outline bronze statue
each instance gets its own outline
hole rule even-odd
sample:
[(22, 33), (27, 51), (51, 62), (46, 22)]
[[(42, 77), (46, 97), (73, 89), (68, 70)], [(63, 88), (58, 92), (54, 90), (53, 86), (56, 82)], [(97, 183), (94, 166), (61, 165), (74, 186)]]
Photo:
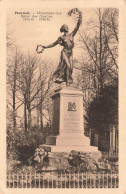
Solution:
[[(76, 8), (74, 8), (68, 12), (69, 17), (70, 16), (73, 14), (77, 14), (78, 18), (77, 24), (73, 31), (71, 33), (67, 33), (69, 32), (68, 26), (65, 24), (61, 26), (60, 30), (61, 34), (63, 32), (64, 34), (57, 39), (54, 43), (47, 45), (49, 46), (45, 46), (39, 45), (38, 45), (36, 50), (38, 54), (39, 53), (42, 53), (44, 49), (50, 48), (55, 46), (58, 44), (62, 46), (63, 46), (63, 48), (61, 52), (60, 61), (58, 66), (56, 70), (53, 75), (53, 79), (55, 83), (57, 83), (61, 84), (62, 82), (66, 82), (67, 87), (68, 86), (73, 83), (72, 73), (73, 71), (73, 58), (72, 60), (73, 55), (72, 51), (74, 46), (74, 37), (77, 32), (79, 28), (81, 23), (82, 23), (82, 15), (80, 11)], [(38, 52), (38, 50), (39, 46), (41, 46), (42, 50)]]

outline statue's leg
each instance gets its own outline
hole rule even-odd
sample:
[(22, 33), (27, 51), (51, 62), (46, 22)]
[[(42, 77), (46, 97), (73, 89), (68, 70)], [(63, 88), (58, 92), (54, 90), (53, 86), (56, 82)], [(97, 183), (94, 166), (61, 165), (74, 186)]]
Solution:
[(65, 70), (64, 61), (62, 56), (62, 52), (61, 51), (61, 55), (59, 64), (56, 70), (53, 75), (53, 79), (55, 83), (61, 84), (62, 82), (66, 82), (65, 75), (64, 74)]
[(73, 55), (69, 56), (69, 62), (70, 66), (68, 67), (67, 65), (67, 86), (70, 86), (73, 82), (72, 76), (73, 66), (72, 61), (73, 63), (72, 56)]
[(73, 83), (72, 75), (71, 70), (68, 66), (66, 72), (67, 77), (67, 81), (66, 85), (69, 86)]
[(71, 65), (68, 57), (64, 51), (62, 52), (63, 58), (63, 59), (68, 67), (71, 68)]
[(70, 70), (67, 66), (66, 71), (67, 80), (66, 85), (69, 86), (70, 84), (69, 80), (70, 76)]
[(73, 70), (72, 65), (72, 55), (67, 56), (67, 55), (63, 50), (62, 54), (64, 62), (64, 66), (66, 66), (66, 85), (68, 86), (73, 83), (72, 74), (72, 68)]
[(72, 83), (73, 81), (72, 75), (73, 69), (73, 56), (71, 54), (70, 59), (70, 79)]

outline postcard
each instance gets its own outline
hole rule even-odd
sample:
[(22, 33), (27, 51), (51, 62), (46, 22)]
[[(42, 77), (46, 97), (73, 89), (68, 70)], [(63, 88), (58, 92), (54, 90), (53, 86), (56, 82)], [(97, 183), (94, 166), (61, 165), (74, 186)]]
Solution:
[(110, 1), (63, 0), (61, 1), (55, 0), (7, 1), (0, 0), (0, 24), (1, 28), (0, 37), (0, 46), (1, 56), (0, 63), (1, 67), (0, 76), (0, 148), (1, 152), (0, 171), (0, 193), (29, 193), (58, 192), (67, 193), (76, 192), (81, 193), (85, 192), (90, 193), (98, 192), (103, 193), (117, 193), (126, 194), (125, 179), (125, 162), (126, 158), (125, 151), (125, 123), (126, 113), (125, 109), (126, 101), (126, 78), (125, 74), (126, 46), (126, 2), (122, 0)]

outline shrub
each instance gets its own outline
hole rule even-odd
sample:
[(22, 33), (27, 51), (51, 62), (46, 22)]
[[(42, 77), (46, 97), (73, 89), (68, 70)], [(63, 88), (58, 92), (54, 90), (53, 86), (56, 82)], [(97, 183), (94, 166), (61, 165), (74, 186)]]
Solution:
[(34, 152), (35, 152), (35, 148), (36, 148), (41, 144), (45, 142), (45, 139), (46, 137), (40, 129), (36, 127), (32, 128), (31, 131), (30, 131), (26, 134), (23, 129), (21, 130), (12, 130), (8, 125), (7, 130), (7, 158), (9, 158), (19, 160), (23, 163), (27, 162), (28, 158), (32, 156), (33, 156)]

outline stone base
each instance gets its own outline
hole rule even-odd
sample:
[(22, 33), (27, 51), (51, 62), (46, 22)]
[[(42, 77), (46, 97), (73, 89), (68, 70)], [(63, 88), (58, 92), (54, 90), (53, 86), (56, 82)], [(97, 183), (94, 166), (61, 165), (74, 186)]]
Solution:
[(46, 139), (46, 143), (45, 145), (41, 145), (41, 147), (45, 149), (46, 151), (51, 152), (68, 152), (68, 153), (73, 150), (77, 151), (88, 152), (94, 152), (98, 151), (98, 148), (94, 146), (90, 146), (90, 141), (89, 137), (84, 136), (84, 134), (82, 133), (75, 133), (77, 132), (72, 133), (72, 132), (62, 133), (58, 136), (48, 136)]
[(53, 145), (49, 145), (43, 144), (44, 145), (40, 145), (39, 147), (44, 149), (45, 151), (50, 152), (64, 152), (68, 153), (72, 151), (73, 150), (87, 153), (92, 152), (98, 152), (98, 148), (94, 146), (83, 146), (79, 145), (81, 146), (77, 145), (72, 145), (74, 146), (68, 145), (70, 146), (66, 145), (68, 146), (62, 145), (63, 146), (59, 145), (61, 146), (56, 145), (58, 146)]
[(61, 136), (50, 136), (46, 138), (46, 145), (50, 145), (63, 146), (63, 145), (70, 146), (74, 146), (72, 145), (77, 146), (90, 146), (90, 141), (89, 137), (87, 137), (83, 135), (79, 136), (79, 134), (78, 134), (75, 136), (74, 137), (72, 133), (71, 136), (66, 136), (68, 137), (64, 136), (59, 135)]
[(84, 131), (83, 110), (83, 95), (82, 91), (80, 91), (74, 88), (70, 87), (65, 87), (55, 91), (55, 93), (52, 97), (53, 104), (52, 123), (52, 127), (50, 132), (50, 136), (47, 137), (45, 145), (40, 145), (40, 147), (44, 148), (46, 151), (51, 152), (65, 152), (69, 153), (73, 150), (80, 152), (97, 152), (99, 148), (92, 146), (90, 146), (90, 139), (84, 135)]

